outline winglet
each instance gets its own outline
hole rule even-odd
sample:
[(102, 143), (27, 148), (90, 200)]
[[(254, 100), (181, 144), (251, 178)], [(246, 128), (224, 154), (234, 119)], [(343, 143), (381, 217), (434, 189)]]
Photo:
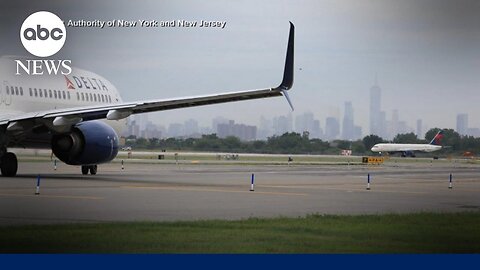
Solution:
[(292, 22), (290, 22), (290, 29), (288, 42), (287, 49), (285, 64), (283, 78), (281, 85), (276, 88), (282, 91), (284, 90), (288, 90), (292, 87), (294, 79), (294, 32), (295, 28)]
[(294, 110), (294, 108), (292, 103), (290, 99), (287, 91), (286, 90), (282, 90), (281, 92), (286, 99), (290, 106), (292, 110), (293, 112)]

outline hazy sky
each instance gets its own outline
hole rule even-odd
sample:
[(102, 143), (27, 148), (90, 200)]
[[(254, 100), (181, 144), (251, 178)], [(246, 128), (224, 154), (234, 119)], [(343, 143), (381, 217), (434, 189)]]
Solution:
[[(368, 134), (369, 102), (369, 90), (377, 73), (382, 93), (382, 106), (390, 119), (393, 108), (399, 110), (401, 120), (405, 120), (414, 128), (416, 119), (422, 118), (429, 127), (455, 127), (456, 113), (468, 113), (470, 126), (480, 127), (480, 93), (480, 1), (361, 1), (357, 0), (331, 1), (220, 1), (8, 1), (0, 0), (0, 54), (28, 55), (19, 40), (19, 29), (24, 19), (34, 11), (45, 10), (54, 12), (64, 20), (154, 19), (159, 20), (219, 20), (227, 22), (225, 29), (178, 28), (67, 28), (68, 35), (65, 47), (54, 58), (61, 59), (72, 59), (75, 66), (90, 70), (104, 76), (117, 86), (125, 100), (187, 96), (277, 86), (281, 81), (288, 33), (288, 21), (293, 21), (296, 27), (295, 83), (290, 95), (296, 109), (293, 116), (310, 110), (324, 125), (327, 115), (342, 116), (344, 101), (352, 101), (355, 113), (355, 123), (363, 126), (364, 135)], [(162, 124), (194, 118), (204, 125), (210, 125), (211, 118), (220, 115), (240, 122), (258, 124), (259, 116), (271, 117), (288, 113), (290, 109), (284, 98), (270, 99), (177, 110), (152, 114), (149, 118)]]

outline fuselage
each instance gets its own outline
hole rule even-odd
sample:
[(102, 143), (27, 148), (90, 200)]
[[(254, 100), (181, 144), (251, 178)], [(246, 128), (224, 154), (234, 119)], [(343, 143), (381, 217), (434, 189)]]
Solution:
[(425, 144), (407, 144), (385, 143), (375, 144), (371, 149), (371, 151), (376, 152), (411, 152), (415, 151), (426, 152), (431, 152), (439, 150), (443, 147), (439, 145)]
[[(105, 78), (92, 72), (77, 68), (72, 67), (72, 72), (68, 75), (15, 75), (16, 65), (14, 59), (19, 59), (14, 56), (5, 56), (0, 58), (0, 113), (3, 118), (20, 114), (73, 107), (82, 107), (109, 104), (114, 104), (122, 102), (121, 96), (115, 86)], [(125, 120), (114, 121), (104, 120), (115, 129), (117, 133), (121, 131), (125, 125)], [(30, 147), (35, 147), (35, 145), (30, 145)]]

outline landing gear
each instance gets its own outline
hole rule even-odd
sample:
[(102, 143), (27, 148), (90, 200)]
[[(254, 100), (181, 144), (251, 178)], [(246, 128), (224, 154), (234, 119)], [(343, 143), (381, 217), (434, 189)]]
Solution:
[(15, 154), (10, 152), (7, 152), (1, 157), (0, 162), (0, 170), (2, 174), (2, 176), (8, 177), (12, 177), (16, 175), (18, 167), (18, 163), (17, 158)]
[(90, 167), (90, 174), (92, 175), (96, 175), (97, 171), (97, 165), (93, 165), (91, 166)]
[(90, 170), (90, 172), (91, 175), (96, 175), (97, 171), (97, 165), (83, 165), (82, 164), (81, 169), (83, 175), (87, 175)]
[(412, 151), (404, 151), (406, 152), (402, 152), (401, 157), (410, 157), (415, 158), (416, 156), (414, 152)]
[(83, 175), (87, 175), (89, 171), (89, 166), (82, 165), (81, 168), (81, 170)]

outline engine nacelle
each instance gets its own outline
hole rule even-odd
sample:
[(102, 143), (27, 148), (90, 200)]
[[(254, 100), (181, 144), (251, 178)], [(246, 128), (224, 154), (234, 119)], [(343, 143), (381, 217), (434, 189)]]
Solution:
[(108, 162), (115, 158), (118, 152), (118, 137), (114, 129), (105, 123), (100, 121), (87, 121), (75, 125), (70, 133), (54, 135), (51, 143), (53, 153), (62, 161), (70, 165), (93, 165)]

